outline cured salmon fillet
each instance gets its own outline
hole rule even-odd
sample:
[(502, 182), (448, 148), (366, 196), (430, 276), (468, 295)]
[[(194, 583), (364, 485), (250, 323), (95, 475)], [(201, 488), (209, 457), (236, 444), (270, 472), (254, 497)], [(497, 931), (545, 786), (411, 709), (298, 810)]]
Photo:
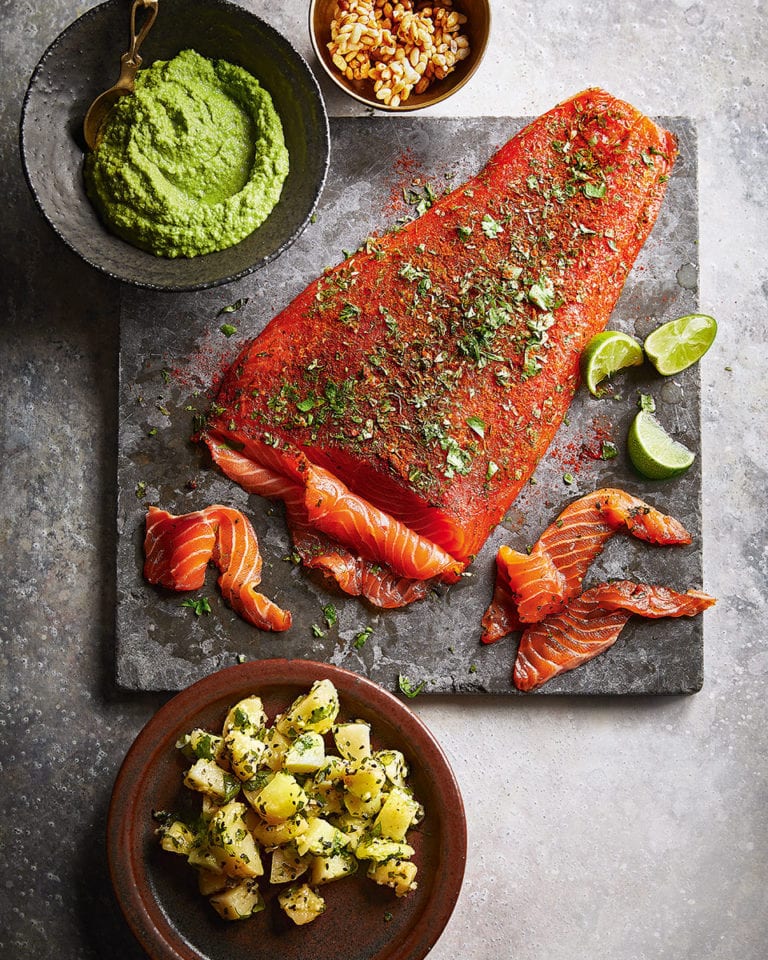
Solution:
[[(587, 90), (534, 121), (502, 147), (474, 179), (434, 203), (420, 218), (382, 237), (368, 239), (362, 249), (312, 283), (244, 348), (225, 376), (202, 436), (210, 444), (224, 444), (291, 485), (285, 496), (290, 522), (322, 533), (323, 552), (355, 557), (384, 579), (452, 582), (475, 556), (535, 468), (561, 422), (578, 383), (580, 351), (605, 326), (630, 269), (657, 216), (676, 151), (674, 138), (630, 105), (599, 90)], [(330, 576), (348, 577), (347, 561), (323, 567)]]
[(502, 544), (497, 554), (496, 587), (492, 601), (483, 619), (483, 643), (494, 642), (523, 624), (539, 621), (563, 608), (567, 600), (578, 595), (587, 569), (615, 533), (624, 530), (639, 539), (659, 545), (683, 545), (691, 542), (691, 535), (677, 520), (660, 512), (637, 497), (617, 488), (602, 488), (581, 498), (567, 506), (541, 536), (529, 554), (522, 554)]
[(569, 601), (561, 611), (527, 627), (523, 634), (514, 667), (513, 682), (519, 690), (527, 692), (538, 688), (557, 675), (575, 668), (600, 654), (614, 644), (626, 623), (634, 613), (648, 618), (695, 616), (715, 603), (715, 599), (696, 590), (681, 594), (665, 587), (646, 585), (625, 581), (597, 585)]
[(203, 584), (208, 563), (214, 561), (221, 573), (218, 583), (225, 601), (246, 621), (264, 630), (284, 631), (291, 626), (291, 614), (283, 610), (256, 590), (261, 578), (262, 561), (255, 533), (248, 519), (236, 509), (214, 505), (203, 510), (176, 516), (153, 506), (149, 508), (146, 519), (144, 576), (149, 582), (179, 591), (198, 590)]

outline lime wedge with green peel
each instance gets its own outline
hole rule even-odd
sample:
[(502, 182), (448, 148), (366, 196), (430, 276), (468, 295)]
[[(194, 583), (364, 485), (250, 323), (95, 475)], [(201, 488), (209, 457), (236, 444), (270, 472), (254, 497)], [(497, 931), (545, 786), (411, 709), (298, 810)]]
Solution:
[(645, 477), (651, 479), (665, 479), (681, 474), (688, 470), (694, 461), (695, 454), (670, 436), (651, 412), (641, 410), (636, 416), (630, 428), (627, 441), (629, 457), (636, 470)]
[(591, 394), (597, 397), (603, 396), (606, 391), (598, 386), (602, 381), (625, 367), (641, 365), (644, 357), (642, 348), (639, 342), (629, 335), (616, 331), (605, 331), (596, 335), (590, 340), (582, 354), (581, 362), (583, 378)]
[(667, 376), (674, 375), (681, 372), (699, 360), (707, 351), (713, 342), (717, 332), (717, 323), (713, 317), (700, 314), (690, 314), (661, 325), (648, 336), (644, 343), (645, 352), (651, 362), (660, 374)]

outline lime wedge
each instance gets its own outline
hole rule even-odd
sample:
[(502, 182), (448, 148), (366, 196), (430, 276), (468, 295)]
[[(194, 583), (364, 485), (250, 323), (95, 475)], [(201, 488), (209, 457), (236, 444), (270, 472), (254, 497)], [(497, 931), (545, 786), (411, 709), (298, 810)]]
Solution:
[(597, 397), (603, 396), (606, 391), (599, 388), (601, 381), (626, 367), (642, 365), (643, 359), (643, 350), (639, 342), (629, 335), (616, 331), (605, 331), (596, 335), (590, 340), (582, 354), (581, 361), (583, 378), (591, 394)]
[(630, 428), (627, 441), (630, 460), (639, 473), (650, 479), (665, 479), (684, 473), (694, 463), (695, 455), (682, 444), (672, 438), (665, 430), (653, 414), (641, 410), (636, 416)]
[(644, 343), (645, 352), (651, 362), (660, 374), (667, 376), (679, 373), (700, 359), (707, 351), (713, 342), (717, 332), (717, 323), (713, 317), (700, 314), (690, 314), (661, 325), (648, 336)]

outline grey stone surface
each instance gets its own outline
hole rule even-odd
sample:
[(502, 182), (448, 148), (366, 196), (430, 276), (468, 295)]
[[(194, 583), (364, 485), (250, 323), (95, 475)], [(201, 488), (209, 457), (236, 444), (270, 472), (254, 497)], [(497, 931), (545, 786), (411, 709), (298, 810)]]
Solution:
[[(701, 365), (704, 586), (720, 600), (705, 622), (704, 689), (694, 697), (601, 699), (437, 697), (413, 702), (445, 747), (463, 789), (468, 812), (470, 853), (464, 889), (451, 922), (430, 956), (527, 960), (700, 960), (761, 960), (768, 932), (768, 852), (766, 840), (766, 579), (766, 300), (766, 6), (763, 2), (667, 0), (575, 3), (553, 0), (526, 5), (497, 0), (489, 54), (472, 82), (430, 116), (533, 116), (586, 85), (598, 83), (654, 115), (690, 116), (697, 124), (699, 142), (700, 306), (720, 320), (720, 337)], [(0, 540), (4, 567), (0, 622), (0, 756), (2, 788), (0, 831), (0, 955), (5, 958), (141, 957), (112, 899), (102, 843), (106, 810), (114, 775), (130, 742), (164, 696), (118, 692), (113, 685), (113, 640), (119, 287), (98, 276), (64, 248), (37, 214), (20, 172), (16, 142), (18, 117), (25, 84), (45, 46), (90, 3), (5, 1), (2, 5), (2, 185), (5, 202), (2, 265), (2, 489)], [(261, 12), (310, 56), (303, 2), (279, 5), (251, 1), (248, 5)], [(358, 106), (341, 98), (322, 80), (331, 114), (358, 116)]]
[[(395, 129), (386, 117), (331, 118), (332, 165), (316, 218), (287, 254), (237, 285), (237, 297), (248, 302), (223, 318), (218, 311), (233, 295), (230, 288), (174, 298), (174, 312), (166, 313), (167, 296), (127, 288), (121, 303), (120, 404), (116, 662), (119, 685), (140, 690), (178, 689), (241, 656), (255, 659), (279, 655), (325, 660), (358, 671), (396, 691), (398, 673), (425, 682), (427, 693), (517, 693), (510, 680), (516, 645), (512, 639), (490, 646), (479, 645), (480, 622), (493, 590), (495, 557), (500, 542), (525, 550), (569, 501), (598, 487), (613, 486), (628, 490), (675, 514), (694, 537), (690, 547), (662, 550), (620, 535), (589, 571), (588, 585), (616, 576), (684, 589), (702, 585), (701, 464), (668, 484), (642, 483), (630, 464), (623, 445), (639, 392), (655, 397), (659, 417), (690, 449), (700, 449), (700, 367), (664, 381), (648, 365), (623, 377), (615, 399), (596, 400), (582, 390), (536, 475), (471, 567), (471, 576), (404, 611), (381, 611), (329, 589), (321, 577), (311, 577), (288, 562), (291, 548), (282, 510), (261, 497), (248, 497), (210, 465), (210, 458), (190, 442), (195, 415), (206, 412), (220, 370), (307, 282), (370, 236), (389, 228), (398, 218), (414, 216), (401, 191), (430, 184), (438, 192), (466, 181), (525, 121), (511, 118), (400, 118)], [(181, 606), (181, 597), (143, 581), (142, 545), (147, 505), (153, 503), (178, 515), (217, 502), (238, 505), (253, 519), (265, 559), (264, 590), (293, 613), (293, 627), (279, 636), (257, 631), (225, 606), (214, 586), (213, 570), (203, 592), (214, 608), (211, 616), (196, 618)], [(680, 156), (671, 176), (663, 210), (613, 313), (611, 325), (642, 336), (659, 322), (697, 309), (698, 213), (695, 134), (690, 120), (663, 117), (660, 122), (677, 134)], [(538, 694), (690, 693), (702, 685), (704, 617), (657, 622), (632, 619), (613, 648), (598, 659), (545, 685)], [(614, 439), (620, 454), (608, 462), (589, 458), (582, 446), (598, 444), (596, 434)], [(326, 629), (321, 608), (330, 602), (337, 608), (338, 625)], [(355, 648), (355, 637), (365, 625), (374, 630), (362, 649)], [(220, 331), (223, 319), (238, 329), (229, 338)]]

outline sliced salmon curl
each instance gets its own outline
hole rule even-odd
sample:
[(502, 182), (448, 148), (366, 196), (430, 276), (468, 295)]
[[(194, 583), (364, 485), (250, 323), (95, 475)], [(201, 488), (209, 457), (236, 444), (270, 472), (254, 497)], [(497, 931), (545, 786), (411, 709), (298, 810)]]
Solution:
[(384, 563), (397, 575), (411, 579), (426, 580), (438, 577), (452, 583), (458, 579), (464, 566), (439, 546), (416, 533), (404, 524), (355, 495), (339, 480), (329, 472), (319, 467), (310, 467), (308, 471), (305, 501), (309, 519), (317, 527), (345, 544), (352, 545), (364, 558)]
[(206, 513), (217, 526), (218, 531), (216, 547), (212, 558), (221, 571), (218, 583), (225, 601), (246, 621), (264, 630), (284, 631), (291, 626), (291, 613), (283, 610), (256, 590), (261, 578), (262, 561), (255, 532), (247, 518), (240, 511), (230, 508), (216, 505), (206, 509)]
[(306, 504), (306, 494), (304, 485), (275, 473), (272, 469), (259, 465), (251, 457), (212, 437), (206, 435), (205, 440), (214, 461), (225, 474), (249, 493), (284, 501), (288, 526), (293, 544), (304, 566), (320, 571), (346, 593), (353, 596), (362, 596), (374, 605), (384, 608), (395, 608), (405, 606), (426, 596), (431, 586), (429, 581), (402, 577), (381, 564), (371, 562), (353, 553), (329, 536), (317, 529), (310, 519)]
[(513, 673), (513, 683), (519, 690), (527, 692), (538, 688), (557, 675), (575, 668), (597, 656), (614, 644), (624, 626), (634, 613), (648, 618), (694, 616), (711, 606), (715, 599), (698, 591), (692, 591), (682, 594), (662, 586), (638, 584), (630, 581), (619, 581), (615, 583), (601, 584), (568, 601), (561, 611), (527, 627), (522, 636)]
[[(603, 488), (595, 491), (569, 504), (543, 533), (530, 553), (526, 555), (501, 545), (497, 558), (497, 579), (504, 582), (521, 623), (535, 623), (563, 608), (567, 600), (578, 595), (587, 570), (614, 534), (621, 531), (656, 545), (684, 545), (691, 542), (691, 535), (677, 520), (662, 513), (642, 500), (618, 488)], [(490, 623), (495, 614), (489, 610), (484, 620)], [(484, 637), (488, 628), (484, 621)]]
[(216, 538), (216, 530), (204, 512), (200, 511), (179, 516), (175, 516), (154, 506), (150, 506), (146, 518), (144, 575), (148, 582), (178, 591), (189, 591), (199, 589), (204, 583), (206, 570), (214, 549)]
[(485, 644), (495, 643), (511, 633), (518, 631), (522, 626), (517, 611), (517, 606), (514, 598), (502, 577), (497, 576), (492, 599), (481, 621), (482, 629), (481, 642)]
[(200, 511), (177, 516), (155, 507), (149, 508), (146, 520), (144, 576), (149, 582), (179, 591), (198, 590), (203, 584), (208, 563), (213, 561), (220, 569), (219, 586), (226, 602), (246, 621), (264, 630), (282, 631), (291, 626), (291, 615), (255, 590), (261, 579), (262, 561), (255, 533), (248, 519), (236, 509), (215, 505)]

